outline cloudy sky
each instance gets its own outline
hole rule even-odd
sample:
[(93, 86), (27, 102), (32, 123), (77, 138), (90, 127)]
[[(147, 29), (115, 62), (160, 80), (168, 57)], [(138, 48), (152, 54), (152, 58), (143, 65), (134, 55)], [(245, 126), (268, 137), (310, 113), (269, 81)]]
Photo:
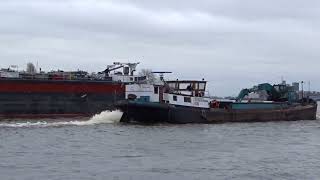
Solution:
[(56, 69), (100, 71), (114, 61), (133, 62), (138, 61), (142, 63), (140, 67), (174, 72), (169, 78), (192, 79), (200, 79), (204, 78), (209, 81), (211, 95), (236, 95), (241, 88), (264, 82), (278, 83), (282, 77), (289, 81), (311, 81), (311, 90), (320, 90), (320, 0), (303, 1), (299, 0), (166, 0), (157, 1), (147, 0), (20, 0), (0, 0), (0, 57), (1, 67), (7, 67), (13, 63), (24, 69), (28, 61), (38, 62), (41, 67), (46, 70)]

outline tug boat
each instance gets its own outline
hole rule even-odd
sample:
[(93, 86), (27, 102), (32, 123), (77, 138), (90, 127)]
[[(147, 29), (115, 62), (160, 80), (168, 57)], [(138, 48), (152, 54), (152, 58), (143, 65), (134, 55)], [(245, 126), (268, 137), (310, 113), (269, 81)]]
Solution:
[[(116, 103), (116, 107), (123, 112), (121, 122), (159, 123), (172, 123), (176, 124), (195, 123), (214, 123), (237, 122), (256, 122), (279, 121), (312, 120), (316, 120), (317, 103), (311, 99), (305, 98), (299, 98), (297, 89), (293, 86), (288, 85), (284, 83), (275, 85), (264, 83), (249, 89), (243, 89), (235, 100), (220, 100), (206, 96), (206, 86), (207, 82), (203, 80), (199, 81), (184, 80), (184, 81), (177, 80), (175, 81), (163, 81), (162, 85), (150, 84), (134, 84), (126, 85), (126, 100), (121, 100)], [(253, 100), (248, 98), (251, 93), (261, 93), (265, 95), (264, 100)]]

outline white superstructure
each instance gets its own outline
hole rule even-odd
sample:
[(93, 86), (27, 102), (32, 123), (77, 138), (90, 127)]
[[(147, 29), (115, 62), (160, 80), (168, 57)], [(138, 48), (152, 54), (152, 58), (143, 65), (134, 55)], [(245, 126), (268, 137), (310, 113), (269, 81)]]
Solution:
[(154, 102), (159, 102), (160, 100), (160, 95), (159, 97), (160, 91), (160, 86), (157, 86), (149, 84), (128, 84), (130, 85), (126, 85), (125, 89), (126, 89), (125, 93), (126, 99), (127, 99), (131, 98), (128, 96), (133, 95), (137, 96), (135, 97), (143, 101)]
[(206, 85), (206, 81), (168, 81), (161, 85), (149, 84), (132, 84), (126, 85), (126, 99), (131, 99), (134, 97), (135, 101), (152, 102), (156, 102), (169, 104), (179, 106), (183, 106), (203, 108), (210, 108), (210, 103), (212, 99), (204, 96)]
[(178, 81), (167, 81), (166, 83), (169, 88), (168, 91), (163, 94), (163, 98), (164, 102), (175, 105), (182, 106), (194, 107), (205, 108), (210, 108), (210, 106), (211, 98), (207, 97), (205, 97), (206, 81), (202, 80), (203, 81), (188, 81), (184, 80), (182, 81), (176, 80)]
[(16, 71), (9, 69), (1, 69), (0, 72), (0, 78), (19, 78), (19, 73), (20, 72)]
[[(106, 77), (111, 77), (113, 81), (117, 81), (126, 83), (130, 83), (143, 82), (147, 80), (147, 77), (143, 75), (141, 76), (137, 75), (133, 75), (136, 70), (137, 65), (141, 63), (125, 63), (115, 62), (111, 65), (108, 65), (106, 70), (104, 72)], [(122, 69), (122, 71), (115, 71), (119, 69)]]
[(195, 107), (206, 108), (210, 108), (209, 104), (211, 101), (211, 99), (210, 98), (202, 97), (197, 97), (182, 95), (172, 94), (164, 93), (163, 96), (163, 100), (170, 104), (182, 106)]

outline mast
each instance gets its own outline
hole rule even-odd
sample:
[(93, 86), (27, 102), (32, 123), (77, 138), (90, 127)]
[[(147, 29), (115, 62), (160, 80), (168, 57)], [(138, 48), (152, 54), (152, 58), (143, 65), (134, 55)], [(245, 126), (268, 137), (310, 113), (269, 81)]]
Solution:
[(302, 100), (304, 97), (304, 88), (303, 87), (304, 81), (301, 81), (302, 91)]

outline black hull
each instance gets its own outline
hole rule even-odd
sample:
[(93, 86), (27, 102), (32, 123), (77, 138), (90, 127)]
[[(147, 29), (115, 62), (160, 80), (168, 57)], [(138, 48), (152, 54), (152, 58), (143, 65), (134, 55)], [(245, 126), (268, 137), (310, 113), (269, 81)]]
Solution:
[(195, 108), (178, 106), (156, 103), (145, 103), (128, 101), (118, 102), (117, 106), (120, 110), (124, 112), (121, 122), (131, 122), (133, 121), (145, 123), (173, 123), (177, 124), (194, 123), (214, 123), (237, 122), (256, 122), (279, 121), (313, 120), (316, 120), (317, 104), (313, 104), (293, 106), (286, 109), (270, 110), (236, 110), (214, 109)]
[(121, 100), (125, 98), (125, 89), (123, 83), (103, 80), (52, 80), (30, 79), (0, 79), (0, 118), (40, 118), (45, 117), (49, 118), (62, 117), (91, 116), (106, 110), (111, 110), (114, 108), (114, 104), (117, 100)]
[(110, 110), (114, 109), (114, 103), (118, 100), (124, 99), (124, 93), (119, 93), (116, 95), (111, 93), (109, 94), (87, 93), (0, 93), (0, 118), (14, 118), (43, 117), (65, 117), (86, 116), (90, 116), (101, 112), (106, 110)]

